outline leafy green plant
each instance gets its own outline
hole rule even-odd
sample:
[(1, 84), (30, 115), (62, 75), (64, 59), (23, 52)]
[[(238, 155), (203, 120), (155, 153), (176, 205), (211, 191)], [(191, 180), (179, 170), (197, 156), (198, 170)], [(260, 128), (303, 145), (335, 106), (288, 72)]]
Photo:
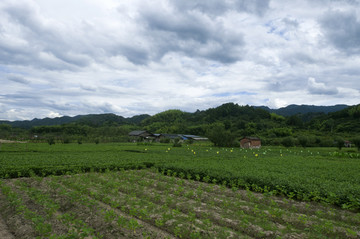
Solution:
[(173, 147), (182, 147), (182, 144), (179, 138), (175, 138), (177, 139), (175, 139), (174, 138)]

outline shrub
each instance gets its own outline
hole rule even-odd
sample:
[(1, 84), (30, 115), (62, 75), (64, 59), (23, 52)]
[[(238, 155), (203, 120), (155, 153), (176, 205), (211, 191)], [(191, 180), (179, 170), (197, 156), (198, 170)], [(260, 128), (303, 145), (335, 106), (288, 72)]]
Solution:
[(300, 136), (298, 139), (300, 145), (305, 148), (307, 145), (309, 140), (308, 139), (306, 136)]
[(355, 137), (357, 138), (352, 139), (352, 141), (356, 146), (359, 152), (360, 150), (360, 137)]
[(160, 138), (160, 143), (170, 143), (170, 139), (168, 138), (162, 138), (161, 140)]
[(181, 143), (179, 138), (175, 138), (177, 139), (174, 139), (173, 147), (182, 147), (182, 143)]
[(62, 141), (64, 145), (65, 144), (69, 144), (70, 143), (70, 139), (68, 137), (64, 137)]
[(291, 137), (285, 137), (287, 138), (283, 138), (281, 142), (282, 145), (286, 147), (293, 147), (295, 143), (294, 144), (294, 139)]
[(272, 139), (267, 139), (267, 145), (278, 146), (282, 145), (281, 144), (281, 142), (279, 138), (270, 138)]
[(50, 137), (52, 138), (48, 138), (47, 141), (49, 145), (51, 145), (55, 144), (55, 142), (54, 138)]
[(321, 147), (333, 147), (334, 145), (333, 140), (329, 139), (321, 139), (319, 144), (320, 144)]

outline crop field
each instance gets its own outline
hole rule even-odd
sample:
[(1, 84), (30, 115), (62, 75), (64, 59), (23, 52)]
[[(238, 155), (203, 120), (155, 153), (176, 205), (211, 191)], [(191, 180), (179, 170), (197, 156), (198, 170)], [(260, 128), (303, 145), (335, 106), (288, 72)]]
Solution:
[(223, 186), (164, 175), (153, 169), (144, 170), (110, 171), (102, 173), (89, 173), (63, 176), (37, 177), (1, 180), (1, 214), (8, 223), (8, 228), (16, 238), (33, 238), (37, 237), (50, 238), (212, 238), (337, 238), (358, 238), (360, 228), (360, 214), (311, 203), (305, 203), (265, 194), (254, 193), (248, 190), (233, 190)]
[(2, 230), (10, 238), (212, 238), (360, 238), (360, 154), (354, 150), (339, 150), (327, 148), (284, 148), (266, 147), (256, 150), (248, 150), (236, 148), (213, 148), (207, 145), (185, 145), (179, 148), (161, 144), (148, 145), (124, 144), (58, 144), (50, 146), (45, 144), (2, 144), (0, 154), (0, 236)]

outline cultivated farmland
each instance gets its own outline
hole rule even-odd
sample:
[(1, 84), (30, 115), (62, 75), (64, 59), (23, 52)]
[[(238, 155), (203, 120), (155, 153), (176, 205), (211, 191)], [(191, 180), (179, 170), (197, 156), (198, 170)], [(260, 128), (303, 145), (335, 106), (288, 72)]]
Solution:
[(5, 224), (5, 231), (17, 238), (218, 238), (360, 238), (360, 209), (359, 154), (355, 151), (338, 151), (326, 149), (278, 148), (264, 148), (260, 150), (250, 150), (214, 148), (207, 146), (185, 146), (181, 148), (173, 148), (169, 145), (106, 144), (102, 145), (68, 145), (21, 144), (17, 145), (3, 145), (0, 155), (1, 164), (0, 173), (0, 214)]

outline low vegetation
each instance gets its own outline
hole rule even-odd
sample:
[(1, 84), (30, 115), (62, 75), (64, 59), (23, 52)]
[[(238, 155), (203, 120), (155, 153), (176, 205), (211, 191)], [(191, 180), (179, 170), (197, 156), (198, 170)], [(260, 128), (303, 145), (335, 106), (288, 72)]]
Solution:
[[(334, 113), (282, 116), (257, 108), (229, 103), (213, 109), (188, 113), (177, 110), (169, 110), (150, 117), (146, 115), (127, 119), (113, 115), (89, 115), (64, 124), (26, 128), (13, 127), (7, 124), (0, 124), (0, 144), (0, 227), (16, 238), (339, 238), (360, 238), (360, 170), (360, 138), (356, 136), (360, 129), (358, 118), (360, 106), (353, 106)], [(207, 136), (212, 142), (172, 141), (164, 138), (160, 143), (145, 141), (129, 144), (128, 132), (140, 129), (147, 130), (153, 133), (177, 133)], [(263, 147), (259, 149), (239, 149), (239, 138), (244, 135), (261, 137)]]
[(162, 171), (169, 171), (173, 173), (189, 175), (202, 181), (207, 182), (215, 181), (226, 186), (273, 194), (304, 201), (316, 201), (336, 205), (343, 208), (360, 209), (360, 178), (354, 176), (360, 171), (360, 153), (354, 150), (340, 151), (333, 148), (315, 148), (307, 149), (301, 148), (265, 147), (256, 150), (235, 148), (215, 148), (209, 145), (185, 145), (181, 147), (174, 147), (170, 144), (114, 144), (57, 144), (50, 146), (46, 144), (4, 144), (0, 157), (1, 166), (0, 177), (5, 178), (27, 177), (33, 175), (42, 176), (72, 174), (90, 172), (102, 172), (106, 170), (116, 171), (123, 169), (140, 169), (154, 167)]
[(102, 173), (90, 173), (62, 176), (19, 178), (0, 181), (0, 214), (8, 223), (8, 229), (17, 238), (161, 238), (329, 238), (358, 238), (360, 234), (360, 214), (310, 202), (301, 202), (274, 196), (270, 193), (259, 194), (246, 190), (230, 189), (213, 181), (208, 183), (196, 181), (191, 176), (168, 171), (160, 172), (154, 168), (149, 170), (106, 171)]

